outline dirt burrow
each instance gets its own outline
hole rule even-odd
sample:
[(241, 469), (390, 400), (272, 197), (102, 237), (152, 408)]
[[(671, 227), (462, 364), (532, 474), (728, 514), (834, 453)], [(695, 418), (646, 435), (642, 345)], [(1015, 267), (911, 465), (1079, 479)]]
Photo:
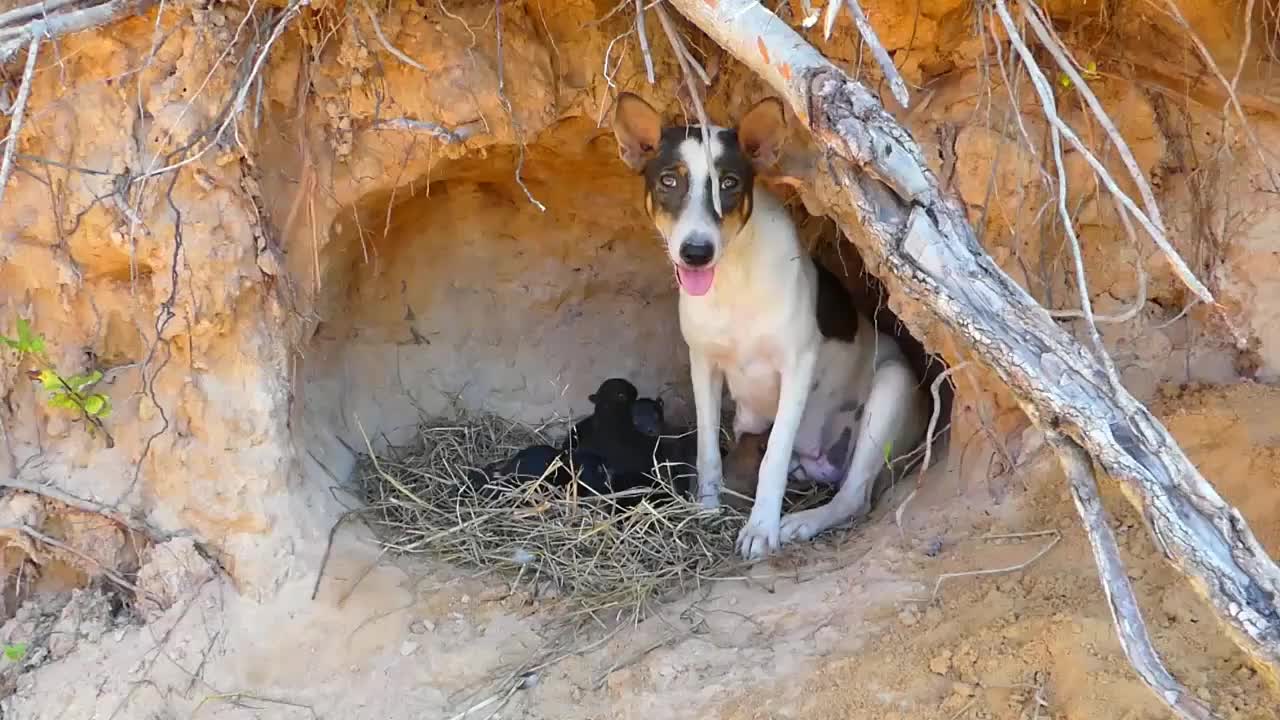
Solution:
[[(589, 634), (571, 642), (513, 692), (495, 718), (823, 718), (1162, 719), (1170, 716), (1133, 674), (1118, 646), (1091, 559), (1055, 460), (1041, 449), (1019, 459), (1013, 488), (1001, 502), (967, 489), (953, 471), (936, 470), (905, 516), (905, 546), (889, 511), (905, 495), (900, 487), (869, 525), (792, 552), (742, 581), (723, 581), (593, 648)], [(307, 717), (312, 707), (323, 717), (444, 718), (510, 689), (501, 680), (562, 636), (541, 636), (549, 611), (472, 572), (381, 556), (367, 536), (355, 531), (340, 535), (329, 576), (313, 603), (310, 582), (294, 583), (276, 602), (256, 606), (210, 575), (187, 574), (181, 599), (146, 625), (113, 622), (100, 595), (81, 591), (29, 604), (2, 632), (9, 643), (55, 616), (48, 654), (16, 678), (16, 691), (2, 706), (12, 718), (184, 717), (195, 710), (216, 717)], [(1264, 720), (1280, 717), (1280, 700), (1224, 636), (1209, 609), (1158, 556), (1138, 517), (1109, 484), (1104, 497), (1155, 643), (1176, 676), (1229, 719)], [(1280, 389), (1246, 385), (1167, 390), (1161, 415), (1198, 465), (1225, 481), (1219, 489), (1246, 513), (1270, 551), (1280, 548), (1280, 419), (1265, 410), (1280, 400)], [(1021, 572), (948, 578), (929, 602), (937, 576), (1019, 564), (1055, 538), (1052, 550)], [(1024, 538), (983, 540), (984, 535), (1039, 532)], [(1212, 429), (1224, 430), (1214, 442), (1195, 441)]]

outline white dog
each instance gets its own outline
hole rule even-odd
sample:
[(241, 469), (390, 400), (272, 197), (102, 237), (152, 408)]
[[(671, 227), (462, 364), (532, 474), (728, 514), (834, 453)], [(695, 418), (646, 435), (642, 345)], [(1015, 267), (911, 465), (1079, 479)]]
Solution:
[[(841, 282), (802, 249), (792, 220), (779, 201), (755, 181), (776, 165), (787, 130), (782, 102), (770, 97), (754, 106), (734, 129), (710, 128), (711, 153), (719, 183), (713, 188), (700, 127), (664, 127), (660, 115), (640, 97), (624, 92), (617, 101), (613, 126), (623, 161), (645, 177), (645, 208), (663, 237), (680, 286), (679, 315), (682, 334), (688, 346), (697, 420), (698, 497), (707, 508), (719, 507), (723, 463), (718, 445), (721, 398), (725, 380), (735, 404), (734, 434), (769, 432), (750, 518), (738, 537), (741, 556), (755, 560), (789, 542), (808, 538), (869, 511), (873, 488), (890, 455), (908, 452), (921, 441), (928, 416), (929, 402), (893, 337), (878, 332), (854, 307)], [(837, 484), (840, 490), (827, 505), (780, 517), (789, 471), (794, 463), (815, 481)], [(716, 216), (712, 193), (719, 192), (723, 216)]]

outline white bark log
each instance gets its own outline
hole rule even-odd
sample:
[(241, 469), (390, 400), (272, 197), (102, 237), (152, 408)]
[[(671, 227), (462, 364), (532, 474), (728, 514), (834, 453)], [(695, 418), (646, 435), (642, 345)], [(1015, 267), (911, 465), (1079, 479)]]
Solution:
[(1159, 695), (1178, 717), (1188, 720), (1206, 720), (1216, 717), (1205, 704), (1192, 695), (1165, 668), (1150, 640), (1141, 611), (1120, 557), (1118, 548), (1099, 494), (1091, 458), (1078, 444), (1058, 432), (1047, 435), (1048, 444), (1057, 452), (1075, 504), (1087, 531), (1099, 573), (1100, 582), (1113, 618), (1121, 646), (1134, 669), (1152, 691)]
[(757, 0), (667, 0), (703, 32), (764, 78), (808, 127), (825, 154), (819, 164), (825, 168), (804, 190), (826, 207), (892, 291), (918, 302), (1007, 383), (1032, 421), (1047, 431), (1065, 433), (1085, 448), (1142, 511), (1157, 547), (1215, 607), (1227, 630), (1243, 650), (1280, 682), (1280, 568), (1266, 553), (1239, 512), (1224, 501), (1193, 466), (1161, 423), (1126, 391), (1114, 392), (1097, 360), (1050, 319), (1048, 312), (995, 265), (976, 239), (961, 207), (941, 191), (910, 134), (890, 116), (867, 88), (849, 78)]

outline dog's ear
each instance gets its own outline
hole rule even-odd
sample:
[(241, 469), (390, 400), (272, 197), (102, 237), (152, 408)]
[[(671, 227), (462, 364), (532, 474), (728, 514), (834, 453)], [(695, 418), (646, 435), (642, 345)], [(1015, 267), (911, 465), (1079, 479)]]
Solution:
[(662, 121), (658, 112), (640, 97), (628, 92), (622, 92), (616, 101), (612, 126), (619, 145), (619, 156), (634, 171), (640, 171), (651, 157), (656, 153), (660, 137)]
[(812, 183), (816, 171), (815, 154), (805, 151), (784, 153), (780, 159), (772, 166), (764, 170), (757, 172), (757, 181), (776, 188), (788, 188), (799, 190)]
[(768, 97), (755, 104), (738, 122), (737, 133), (740, 145), (758, 173), (770, 168), (778, 161), (787, 133), (785, 110), (781, 101), (775, 97)]

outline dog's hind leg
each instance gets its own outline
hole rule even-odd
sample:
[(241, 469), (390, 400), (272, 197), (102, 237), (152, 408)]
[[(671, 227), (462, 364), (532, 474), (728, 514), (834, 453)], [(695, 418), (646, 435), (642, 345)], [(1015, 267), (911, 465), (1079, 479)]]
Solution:
[(703, 354), (690, 348), (690, 369), (696, 414), (698, 498), (704, 508), (717, 509), (720, 504), (720, 492), (722, 485), (722, 464), (719, 440), (724, 373)]
[(768, 438), (765, 455), (759, 470), (755, 500), (747, 523), (740, 532), (737, 541), (737, 548), (742, 557), (749, 560), (759, 559), (780, 546), (780, 525), (782, 504), (792, 463), (793, 449), (810, 391), (817, 359), (817, 352), (805, 352), (796, 358), (792, 367), (782, 373), (777, 414)]
[(892, 360), (876, 371), (862, 420), (852, 460), (835, 498), (823, 506), (790, 514), (782, 519), (780, 533), (782, 543), (810, 539), (829, 528), (865, 514), (870, 508), (871, 496), (876, 478), (885, 467), (887, 450), (891, 445), (895, 453), (907, 452), (910, 448), (898, 446), (918, 438), (919, 412), (916, 394), (918, 382), (913, 372), (901, 360)]

